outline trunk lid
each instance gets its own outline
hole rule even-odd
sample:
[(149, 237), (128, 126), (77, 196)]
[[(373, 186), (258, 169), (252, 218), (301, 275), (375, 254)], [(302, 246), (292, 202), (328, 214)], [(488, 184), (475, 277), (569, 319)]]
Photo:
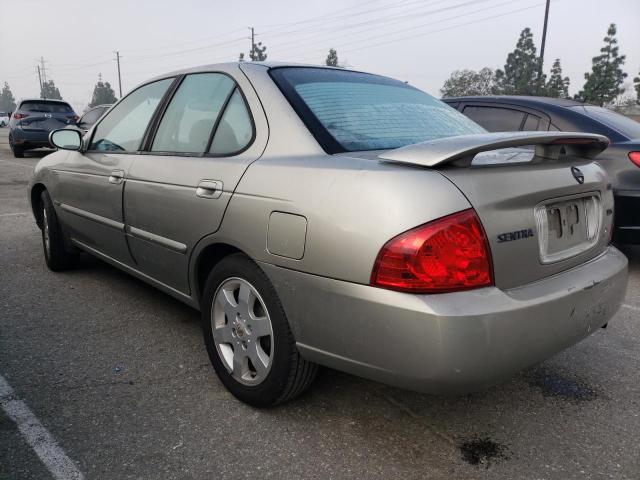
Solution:
[[(533, 282), (574, 267), (595, 257), (604, 251), (609, 242), (613, 213), (613, 198), (610, 181), (603, 169), (593, 158), (608, 145), (607, 139), (598, 135), (514, 132), (514, 134), (494, 134), (453, 137), (412, 145), (380, 154), (381, 159), (434, 168), (456, 185), (475, 209), (485, 229), (491, 249), (496, 287), (507, 289)], [(532, 149), (516, 148), (530, 145)]]

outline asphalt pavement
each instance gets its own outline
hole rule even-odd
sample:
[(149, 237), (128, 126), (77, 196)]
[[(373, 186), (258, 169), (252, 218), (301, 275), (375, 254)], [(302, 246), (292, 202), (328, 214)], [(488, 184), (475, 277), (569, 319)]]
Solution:
[[(331, 370), (323, 369), (310, 391), (299, 399), (270, 410), (258, 410), (239, 403), (226, 391), (213, 372), (203, 345), (198, 313), (140, 281), (90, 257), (73, 271), (56, 274), (46, 270), (39, 233), (28, 207), (26, 192), (28, 178), (43, 153), (27, 153), (26, 159), (14, 159), (7, 146), (7, 128), (0, 129), (0, 405), (20, 405), (32, 415), (21, 423), (0, 408), (0, 480), (57, 478), (36, 453), (52, 442), (83, 478), (88, 479), (460, 479), (640, 479), (640, 248), (624, 248), (630, 260), (630, 278), (626, 302), (608, 326), (574, 347), (488, 391), (457, 398), (437, 397), (396, 389)], [(44, 439), (32, 432), (43, 430), (50, 434)]]

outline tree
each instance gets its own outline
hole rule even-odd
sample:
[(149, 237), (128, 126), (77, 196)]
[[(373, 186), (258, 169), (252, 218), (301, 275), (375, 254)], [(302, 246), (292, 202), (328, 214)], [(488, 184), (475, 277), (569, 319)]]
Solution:
[(338, 57), (336, 49), (332, 48), (331, 48), (325, 60), (325, 65), (330, 66), (337, 67), (338, 65)]
[(499, 69), (496, 72), (496, 86), (494, 93), (507, 94), (534, 95), (539, 93), (543, 89), (545, 76), (539, 77), (539, 65), (540, 59), (537, 55), (537, 51), (533, 40), (533, 36), (530, 28), (525, 28), (521, 33), (519, 39), (513, 52), (509, 53), (503, 70)]
[(551, 71), (551, 74), (548, 81), (545, 86), (545, 94), (550, 97), (561, 98), (568, 98), (569, 96), (568, 89), (570, 81), (569, 77), (563, 77), (560, 59), (556, 59), (553, 64)]
[(244, 53), (242, 51), (239, 55), (239, 62), (243, 62), (245, 61), (244, 57)]
[(267, 59), (266, 49), (267, 47), (262, 45), (262, 42), (258, 42), (257, 44), (253, 43), (251, 51), (249, 55), (252, 61), (263, 61)]
[(478, 72), (466, 69), (454, 71), (444, 84), (440, 91), (443, 97), (467, 96), (472, 95), (487, 95), (491, 94), (495, 86), (495, 76), (492, 69), (485, 67)]
[[(636, 103), (640, 105), (640, 72), (639, 75), (633, 79), (634, 85), (634, 89), (636, 93)], [(5, 85), (6, 87), (6, 82)]]
[(58, 88), (55, 85), (53, 79), (43, 83), (42, 85), (40, 97), (44, 99), (54, 99), (63, 100)]
[(625, 55), (619, 55), (619, 49), (617, 45), (616, 32), (616, 28), (615, 24), (611, 24), (608, 29), (607, 34), (604, 40), (605, 45), (600, 50), (601, 54), (592, 58), (592, 71), (589, 73), (585, 73), (585, 83), (582, 90), (578, 94), (576, 98), (582, 101), (598, 105), (603, 106), (611, 102), (625, 90), (621, 87), (627, 75), (621, 68), (625, 62)]
[(115, 103), (117, 99), (113, 90), (109, 82), (98, 81), (94, 88), (92, 99), (89, 104), (89, 108), (104, 104), (110, 104)]
[(16, 109), (15, 99), (13, 95), (7, 82), (4, 82), (4, 85), (0, 94), (0, 111), (7, 112), (12, 112)]

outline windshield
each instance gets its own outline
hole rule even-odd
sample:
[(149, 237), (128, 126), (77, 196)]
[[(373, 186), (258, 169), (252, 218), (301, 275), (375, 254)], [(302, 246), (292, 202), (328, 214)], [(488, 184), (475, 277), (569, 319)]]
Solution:
[(484, 129), (451, 107), (429, 95), (402, 82), (375, 75), (346, 71), (308, 67), (290, 67), (270, 70), (272, 76), (299, 115), (326, 151), (330, 153), (398, 148), (407, 145), (439, 138), (465, 134), (486, 133)]
[(33, 101), (25, 101), (20, 105), (20, 110), (24, 111), (33, 112), (56, 113), (73, 113), (72, 108), (68, 104), (59, 102)]
[(607, 126), (623, 135), (629, 139), (640, 139), (640, 123), (630, 118), (608, 109), (601, 107), (589, 105), (584, 106), (575, 106), (570, 108), (579, 110), (591, 118)]

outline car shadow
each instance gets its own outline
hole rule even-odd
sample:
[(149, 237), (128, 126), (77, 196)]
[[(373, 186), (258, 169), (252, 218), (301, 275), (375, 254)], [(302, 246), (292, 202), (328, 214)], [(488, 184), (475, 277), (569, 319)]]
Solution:
[[(584, 422), (584, 418), (604, 408), (610, 403), (605, 383), (607, 368), (626, 362), (622, 352), (602, 346), (597, 335), (537, 366), (517, 374), (503, 383), (480, 392), (456, 397), (429, 395), (399, 389), (326, 368), (321, 369), (315, 382), (306, 394), (283, 405), (268, 410), (253, 410), (228, 396), (229, 408), (246, 409), (264, 420), (293, 422), (300, 431), (329, 432), (336, 436), (326, 440), (334, 448), (340, 448), (335, 438), (348, 439), (350, 445), (358, 443), (366, 454), (385, 459), (393, 465), (422, 464), (427, 468), (441, 467), (450, 474), (450, 478), (458, 478), (470, 469), (498, 468), (518, 456), (526, 457), (537, 449), (543, 449), (547, 438), (563, 437), (565, 422), (580, 421), (585, 435), (595, 435), (593, 428), (602, 428)], [(147, 284), (97, 259), (86, 256), (75, 274), (83, 275), (90, 271), (92, 278), (109, 283), (115, 282), (117, 289), (131, 294), (140, 308), (163, 312), (163, 318), (184, 325), (178, 329), (195, 348), (204, 348), (200, 339), (200, 316), (198, 312)], [(211, 370), (208, 382), (200, 387), (215, 397), (223, 387)], [(522, 431), (542, 431), (538, 437), (527, 438)], [(636, 247), (630, 250), (637, 257)]]

